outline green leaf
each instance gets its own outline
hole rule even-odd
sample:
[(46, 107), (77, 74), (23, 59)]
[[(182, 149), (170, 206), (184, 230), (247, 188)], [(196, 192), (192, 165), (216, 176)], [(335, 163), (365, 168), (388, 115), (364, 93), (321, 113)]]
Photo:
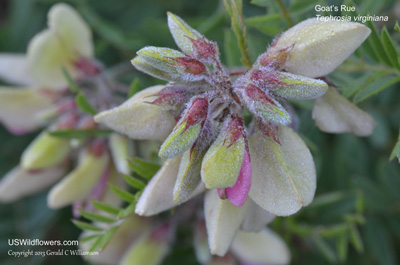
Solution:
[(96, 234), (94, 235), (86, 236), (79, 239), (80, 242), (82, 243), (90, 241), (97, 238), (101, 236), (102, 235)]
[(101, 215), (93, 213), (92, 213), (79, 209), (79, 213), (85, 218), (95, 222), (111, 223), (115, 222), (115, 220), (111, 218)]
[(49, 135), (56, 137), (70, 139), (83, 139), (89, 137), (104, 137), (108, 136), (113, 132), (110, 130), (97, 130), (93, 129), (87, 130), (81, 130), (67, 129), (65, 130), (49, 131)]
[(72, 220), (73, 224), (79, 228), (83, 230), (98, 231), (98, 232), (103, 231), (103, 228), (97, 227), (93, 225), (86, 222), (84, 222), (77, 220)]
[(389, 159), (390, 161), (394, 159), (396, 156), (399, 161), (400, 164), (400, 133), (398, 139), (398, 140), (391, 154)]
[(105, 212), (109, 213), (113, 215), (115, 215), (119, 213), (121, 209), (117, 208), (114, 207), (99, 201), (93, 200), (91, 200), (92, 204), (98, 209)]
[(384, 27), (381, 33), (381, 37), (385, 51), (391, 62), (393, 66), (399, 70), (400, 70), (399, 55), (399, 54), (386, 28), (387, 27)]
[(394, 27), (394, 30), (398, 32), (400, 32), (400, 27), (398, 23), (398, 21), (396, 21), (396, 23)]
[(110, 229), (103, 235), (98, 237), (98, 238), (89, 250), (89, 252), (93, 252), (97, 250), (102, 251), (106, 246), (112, 238), (116, 231), (118, 230), (119, 226), (115, 226)]
[(128, 184), (132, 187), (136, 189), (141, 190), (145, 188), (146, 184), (142, 181), (134, 177), (124, 174), (122, 174), (123, 177)]
[(347, 224), (339, 224), (331, 227), (326, 228), (320, 231), (320, 236), (328, 238), (334, 237), (347, 231), (348, 227)]
[(301, 0), (295, 2), (289, 7), (289, 11), (291, 15), (295, 14), (298, 15), (314, 9), (315, 7), (315, 0)]
[(343, 232), (339, 234), (337, 241), (337, 252), (339, 259), (339, 261), (343, 262), (347, 259), (348, 249), (348, 236), (346, 232)]
[(135, 195), (132, 194), (117, 187), (110, 184), (109, 185), (109, 186), (114, 193), (123, 200), (129, 203), (130, 203), (135, 199)]
[(386, 74), (386, 72), (382, 70), (374, 73), (372, 72), (368, 72), (359, 77), (360, 78), (355, 79), (346, 85), (343, 89), (343, 95), (347, 98), (351, 97), (352, 96), (356, 93), (363, 87), (367, 84), (376, 79)]
[(81, 110), (91, 115), (95, 115), (97, 112), (89, 102), (85, 96), (82, 92), (79, 92), (75, 98), (77, 105)]
[(68, 72), (63, 66), (62, 68), (62, 72), (64, 76), (68, 83), (69, 87), (70, 90), (74, 93), (78, 93), (80, 92), (80, 88), (79, 87), (76, 83), (71, 77)]
[(144, 178), (148, 180), (152, 178), (156, 172), (160, 169), (160, 166), (157, 164), (140, 159), (136, 157), (131, 157), (131, 160), (129, 161), (129, 165), (132, 170), (139, 175)]
[(337, 258), (336, 257), (335, 253), (332, 248), (327, 242), (317, 235), (314, 235), (312, 238), (316, 246), (321, 253), (329, 262), (334, 263), (335, 263)]
[(141, 90), (141, 84), (139, 78), (135, 78), (130, 85), (129, 89), (128, 98), (132, 97), (135, 94)]
[(268, 7), (271, 1), (272, 3), (272, 0), (252, 0), (250, 3), (254, 5), (256, 5), (262, 7)]
[(281, 28), (279, 26), (283, 20), (282, 21), (282, 16), (279, 14), (267, 14), (269, 15), (257, 16), (256, 16), (246, 19), (246, 24), (249, 26), (253, 27), (269, 36), (275, 36), (275, 35), (280, 33), (281, 32)]
[(400, 76), (396, 76), (392, 75), (390, 76), (383, 76), (380, 78), (375, 80), (371, 83), (358, 92), (354, 97), (353, 102), (358, 103), (378, 93), (384, 89), (400, 81)]
[(374, 25), (371, 21), (367, 21), (366, 24), (371, 30), (371, 33), (369, 38), (368, 39), (376, 55), (380, 60), (382, 62), (388, 65), (389, 66), (393, 66), (389, 58), (385, 52), (385, 50), (382, 42), (380, 38), (377, 30)]
[(364, 250), (364, 248), (362, 240), (358, 230), (356, 226), (355, 225), (351, 225), (350, 228), (350, 241), (353, 246), (357, 251), (357, 252), (362, 253)]

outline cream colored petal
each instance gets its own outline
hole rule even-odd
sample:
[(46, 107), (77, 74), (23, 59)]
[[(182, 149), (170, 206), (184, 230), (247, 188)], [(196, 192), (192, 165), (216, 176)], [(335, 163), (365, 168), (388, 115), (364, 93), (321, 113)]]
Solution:
[(176, 122), (173, 116), (166, 110), (158, 106), (146, 103), (144, 102), (152, 102), (155, 98), (150, 96), (153, 95), (165, 87), (160, 85), (156, 86), (150, 87), (138, 93), (121, 105), (115, 108), (102, 112), (95, 116), (95, 121), (106, 125), (112, 129), (135, 139), (164, 140), (170, 133), (174, 127)]
[(276, 45), (269, 49), (267, 53), (273, 53), (290, 46), (294, 44), (293, 48), (290, 52), (284, 68), (291, 73), (312, 77), (317, 77), (324, 76), (330, 73), (360, 46), (370, 33), (370, 29), (362, 24), (353, 22), (323, 21), (318, 21), (317, 18), (310, 18), (296, 25), (285, 32), (278, 38)]
[(51, 29), (47, 29), (37, 34), (29, 43), (27, 53), (27, 57), (30, 71), (34, 80), (37, 84), (50, 89), (62, 89), (67, 86), (67, 82), (62, 72), (62, 67), (65, 67), (71, 76), (71, 77), (76, 78), (79, 74), (73, 66), (73, 62), (76, 58), (76, 55), (69, 50), (65, 48), (64, 44), (61, 41), (55, 30)]
[(49, 11), (48, 16), (48, 24), (49, 28), (55, 30), (62, 43), (65, 48), (70, 50), (72, 54), (73, 53), (82, 56), (91, 58), (93, 55), (93, 51), (92, 34), (90, 29), (86, 22), (82, 18), (72, 7), (67, 4), (63, 3), (58, 3), (52, 7)]
[(0, 53), (0, 79), (11, 84), (27, 86), (35, 85), (29, 71), (28, 66), (26, 55), (22, 54)]
[[(147, 233), (150, 227), (150, 223), (146, 219), (133, 215), (125, 220), (120, 226), (112, 238), (103, 251), (100, 252), (99, 255), (89, 255), (84, 258), (89, 259), (87, 260), (96, 264), (103, 264), (107, 265), (112, 264), (118, 264), (118, 262), (131, 244), (139, 238), (143, 233)], [(88, 252), (94, 241), (87, 241), (85, 242), (80, 242), (79, 247), (83, 252)], [(80, 237), (82, 238), (95, 234), (91, 231), (84, 231)]]
[(249, 233), (241, 231), (238, 232), (232, 244), (231, 251), (242, 261), (247, 262), (251, 264), (273, 264), (278, 265), (289, 264), (291, 257), (289, 249), (285, 243), (276, 233), (266, 227), (265, 229), (258, 233)]
[(275, 215), (270, 213), (266, 211), (249, 198), (248, 197), (249, 209), (243, 222), (241, 225), (241, 230), (245, 231), (246, 232), (259, 232), (265, 228), (267, 224), (271, 222), (275, 219)]
[(45, 111), (53, 108), (53, 104), (49, 97), (36, 88), (21, 88), (1, 87), (0, 85), (0, 120), (9, 130), (18, 134), (34, 130), (44, 125), (45, 123), (41, 118), (41, 114)]
[(176, 205), (173, 199), (173, 191), (177, 177), (180, 163), (181, 157), (166, 160), (161, 168), (151, 180), (147, 185), (137, 203), (136, 208), (136, 214), (143, 216), (151, 216), (174, 207), (177, 206)]
[(19, 199), (25, 196), (30, 195), (45, 189), (60, 179), (65, 174), (66, 170), (65, 168), (61, 166), (38, 171), (34, 171), (30, 172), (24, 170), (19, 166), (9, 172), (1, 179), (0, 184), (0, 202), (11, 202)]
[(252, 163), (252, 183), (249, 195), (251, 199), (265, 210), (273, 214), (280, 216), (285, 216), (293, 214), (298, 211), (301, 207), (310, 204), (314, 196), (316, 185), (316, 174), (313, 159), (309, 150), (301, 138), (290, 127), (279, 127), (278, 135), (280, 144), (269, 138), (264, 137), (259, 133), (254, 134), (250, 139), (249, 144)]
[(316, 100), (313, 109), (312, 116), (315, 121), (318, 128), (325, 132), (334, 133), (343, 133), (348, 132), (360, 136), (366, 136), (371, 135), (376, 125), (372, 117), (367, 113), (358, 108), (358, 107), (339, 94), (331, 87), (324, 96)]
[(70, 146), (69, 140), (52, 136), (47, 132), (42, 132), (25, 150), (22, 155), (21, 160), (21, 166), (26, 170), (34, 170), (39, 169), (46, 168), (58, 165), (65, 161), (68, 156), (71, 149)]
[(88, 195), (109, 165), (109, 156), (105, 151), (101, 156), (97, 156), (85, 151), (80, 155), (78, 166), (66, 176), (56, 185), (50, 190), (47, 201), (49, 208), (56, 209), (66, 206), (76, 201), (82, 200)]
[(217, 190), (213, 189), (208, 191), (206, 194), (204, 204), (205, 216), (208, 235), (208, 240), (211, 253), (220, 256), (224, 256), (228, 250), (234, 237), (240, 226), (245, 216), (248, 209), (248, 203), (246, 202), (243, 206), (239, 207), (234, 206), (227, 200), (221, 200), (218, 195)]
[(161, 265), (169, 250), (169, 236), (164, 234), (169, 232), (162, 231), (160, 235), (158, 230), (156, 233), (153, 229), (152, 233), (145, 234), (131, 245), (124, 255), (121, 260), (118, 264), (121, 265)]
[(129, 174), (130, 170), (128, 162), (129, 156), (129, 151), (130, 141), (126, 137), (116, 133), (113, 133), (109, 138), (109, 143), (110, 149), (115, 166), (118, 171), (125, 174)]

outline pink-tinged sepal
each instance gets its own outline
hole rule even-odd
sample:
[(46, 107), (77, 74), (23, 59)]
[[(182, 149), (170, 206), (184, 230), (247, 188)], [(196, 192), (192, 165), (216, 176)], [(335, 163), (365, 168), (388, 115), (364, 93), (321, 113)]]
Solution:
[(257, 128), (263, 135), (273, 139), (273, 140), (279, 144), (280, 144), (278, 133), (278, 126), (271, 123), (266, 123), (261, 119), (258, 118), (256, 121), (256, 126)]
[[(270, 67), (276, 70), (280, 70), (285, 67), (284, 66), (287, 60), (291, 50), (292, 50), (295, 45), (295, 43), (292, 44), (287, 46), (283, 48), (277, 50), (273, 52), (267, 52), (260, 56), (259, 61), (260, 65)], [(277, 39), (279, 39), (279, 35), (273, 43), (270, 48), (275, 47), (277, 42)]]
[(280, 73), (275, 71), (271, 68), (264, 68), (266, 69), (258, 70), (254, 70), (251, 74), (250, 79), (258, 86), (264, 89), (272, 89), (277, 88), (281, 86), (289, 86), (292, 84), (288, 84), (279, 80), (280, 78)]
[(180, 68), (182, 72), (189, 73), (195, 75), (199, 75), (205, 73), (207, 69), (205, 65), (201, 62), (200, 61), (195, 59), (188, 56), (184, 56), (186, 57), (171, 58), (169, 58), (173, 60), (177, 63), (172, 64), (174, 65), (179, 68)]
[(188, 39), (191, 41), (192, 45), (193, 53), (194, 55), (197, 59), (206, 63), (212, 63), (213, 60), (218, 58), (219, 56), (219, 52), (217, 44), (211, 41), (210, 41), (203, 37), (203, 38), (194, 39), (190, 38)]
[(183, 108), (185, 103), (188, 102), (192, 94), (185, 86), (167, 86), (155, 94), (147, 96), (146, 98), (149, 97), (156, 98), (152, 101), (148, 101), (144, 103), (146, 103), (155, 105), (169, 109), (177, 110)]
[(264, 91), (259, 87), (254, 84), (250, 83), (242, 90), (237, 91), (242, 93), (242, 95), (246, 104), (250, 111), (258, 117), (264, 120), (264, 122), (270, 122), (281, 125), (286, 125), (290, 124), (291, 120), (290, 116), (280, 103), (275, 99), (268, 92)]
[(74, 65), (78, 71), (79, 71), (85, 76), (93, 76), (98, 74), (101, 70), (101, 65), (97, 62), (94, 60), (90, 58), (81, 56), (74, 62)]
[(164, 142), (160, 149), (159, 156), (164, 157), (170, 158), (178, 155), (182, 153), (191, 147), (196, 140), (200, 134), (207, 118), (208, 114), (209, 104), (208, 99), (201, 97), (195, 97), (192, 101), (182, 117), (166, 140)]

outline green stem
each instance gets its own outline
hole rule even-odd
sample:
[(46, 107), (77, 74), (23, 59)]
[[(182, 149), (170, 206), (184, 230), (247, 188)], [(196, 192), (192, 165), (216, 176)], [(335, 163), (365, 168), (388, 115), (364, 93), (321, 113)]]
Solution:
[(283, 3), (282, 0), (276, 0), (276, 1), (280, 8), (282, 12), (283, 17), (284, 17), (287, 22), (289, 27), (291, 27), (295, 24), (294, 23), (290, 16), (289, 17), (289, 13), (286, 7)]

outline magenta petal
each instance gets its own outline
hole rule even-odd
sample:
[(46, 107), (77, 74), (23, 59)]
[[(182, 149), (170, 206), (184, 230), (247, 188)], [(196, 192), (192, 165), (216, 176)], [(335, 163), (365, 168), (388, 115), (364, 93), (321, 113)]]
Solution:
[(225, 188), (226, 196), (233, 205), (238, 206), (242, 206), (245, 202), (247, 198), (250, 189), (252, 172), (250, 157), (248, 150), (245, 150), (245, 152), (243, 158), (242, 166), (235, 184), (232, 188)]

